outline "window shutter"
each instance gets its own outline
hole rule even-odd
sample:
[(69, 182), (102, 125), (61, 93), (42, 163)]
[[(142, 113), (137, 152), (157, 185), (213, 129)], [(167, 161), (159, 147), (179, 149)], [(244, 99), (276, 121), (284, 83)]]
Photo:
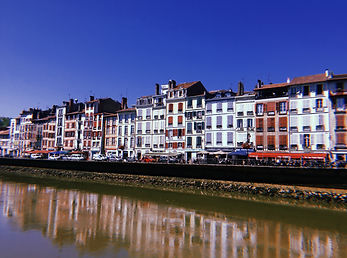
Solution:
[(304, 141), (304, 135), (302, 134), (300, 134), (300, 144), (303, 145)]
[(185, 136), (185, 129), (182, 129), (182, 136)]

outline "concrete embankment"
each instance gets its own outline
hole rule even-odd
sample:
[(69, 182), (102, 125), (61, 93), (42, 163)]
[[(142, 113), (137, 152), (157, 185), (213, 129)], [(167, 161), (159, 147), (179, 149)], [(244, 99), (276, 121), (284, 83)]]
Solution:
[(209, 193), (218, 192), (219, 196), (230, 197), (228, 194), (246, 194), (248, 200), (255, 196), (259, 201), (259, 197), (269, 198), (270, 197), (285, 200), (285, 203), (292, 200), (306, 201), (314, 205), (327, 204), (344, 209), (347, 207), (347, 190), (341, 189), (321, 188), (313, 187), (295, 186), (271, 184), (238, 182), (203, 179), (195, 179), (172, 177), (147, 176), (110, 173), (92, 172), (69, 170), (11, 166), (0, 165), (0, 177), (10, 178), (27, 177), (41, 179), (58, 179), (67, 180), (70, 182), (87, 182), (113, 184), (123, 184), (132, 185), (138, 187), (152, 187), (161, 188), (167, 190), (180, 191), (180, 189), (186, 191), (208, 191)]
[(15, 159), (0, 159), (0, 175), (7, 176), (26, 176), (40, 178), (60, 178), (66, 180), (88, 181), (104, 183), (124, 183), (139, 186), (149, 186), (179, 189), (205, 190), (226, 193), (238, 193), (258, 196), (277, 197), (292, 200), (307, 200), (315, 202), (333, 203), (347, 207), (347, 170), (327, 169), (314, 169), (267, 167), (257, 167), (213, 165), (155, 164), (133, 163), (87, 162), (37, 160)]
[(204, 179), (221, 180), (243, 182), (295, 185), (303, 185), (321, 187), (329, 187), (347, 189), (347, 169), (326, 169), (304, 168), (276, 167), (244, 166), (216, 165), (165, 164), (157, 163), (123, 163), (103, 162), (81, 161), (60, 161), (42, 160), (20, 159), (12, 159), (0, 158), (0, 165), (46, 168), (94, 172), (140, 175), (167, 177), (176, 177), (200, 179)]

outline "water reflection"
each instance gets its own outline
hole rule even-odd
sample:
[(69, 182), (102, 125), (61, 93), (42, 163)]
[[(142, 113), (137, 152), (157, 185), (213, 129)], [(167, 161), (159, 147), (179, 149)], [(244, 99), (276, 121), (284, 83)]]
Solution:
[[(125, 249), (131, 257), (230, 257), (347, 257), (347, 239), (345, 233), (263, 219), (232, 216), (218, 212), (203, 212), (197, 210), (121, 196), (85, 192), (77, 190), (69, 190), (22, 183), (17, 183), (0, 181), (0, 206), (3, 216), (10, 218), (23, 230), (32, 229), (39, 230), (57, 246), (73, 245), (83, 253), (94, 253), (99, 251), (116, 252), (121, 248)], [(110, 251), (109, 246), (114, 247)]]

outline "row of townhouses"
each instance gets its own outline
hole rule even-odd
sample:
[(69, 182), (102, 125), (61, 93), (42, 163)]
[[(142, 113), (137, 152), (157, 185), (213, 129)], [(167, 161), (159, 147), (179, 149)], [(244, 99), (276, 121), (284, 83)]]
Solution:
[(316, 153), (329, 154), (332, 159), (347, 159), (347, 114), (346, 110), (347, 96), (347, 74), (335, 75), (327, 70), (321, 74), (292, 78), (282, 83), (268, 84), (259, 81), (253, 91), (249, 92), (244, 91), (244, 86), (240, 81), (236, 92), (229, 90), (207, 91), (201, 81), (178, 84), (172, 79), (168, 84), (156, 84), (154, 95), (139, 97), (132, 107), (128, 107), (126, 98), (122, 98), (121, 102), (108, 98), (96, 99), (92, 96), (84, 103), (72, 99), (59, 106), (54, 106), (48, 110), (32, 109), (23, 111), (17, 118), (13, 118), (7, 133), (2, 132), (0, 140), (1, 155), (21, 156), (31, 150), (74, 150), (87, 151), (91, 155), (98, 153), (112, 153), (123, 158), (130, 157), (140, 158), (146, 155), (180, 155), (187, 160), (194, 160), (200, 155), (219, 151), (230, 152), (242, 148), (247, 149), (252, 148), (258, 153)]

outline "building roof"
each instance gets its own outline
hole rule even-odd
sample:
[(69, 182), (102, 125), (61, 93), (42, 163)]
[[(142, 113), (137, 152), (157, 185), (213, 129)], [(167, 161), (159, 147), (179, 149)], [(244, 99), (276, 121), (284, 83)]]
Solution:
[(116, 112), (118, 113), (127, 112), (131, 112), (137, 110), (134, 108), (126, 108), (128, 109), (123, 109)]
[(202, 83), (199, 81), (195, 81), (193, 82), (186, 82), (178, 85), (174, 88), (175, 90), (178, 89), (185, 89), (190, 87), (198, 83)]
[(264, 85), (260, 88), (256, 88), (254, 89), (255, 91), (260, 90), (268, 89), (277, 88), (289, 86), (290, 85), (286, 82), (287, 83), (282, 83), (270, 84)]
[(294, 79), (290, 82), (290, 85), (306, 84), (310, 83), (321, 82), (326, 81), (328, 79), (325, 74), (326, 73), (322, 73), (322, 74), (311, 75), (299, 77), (292, 78)]

